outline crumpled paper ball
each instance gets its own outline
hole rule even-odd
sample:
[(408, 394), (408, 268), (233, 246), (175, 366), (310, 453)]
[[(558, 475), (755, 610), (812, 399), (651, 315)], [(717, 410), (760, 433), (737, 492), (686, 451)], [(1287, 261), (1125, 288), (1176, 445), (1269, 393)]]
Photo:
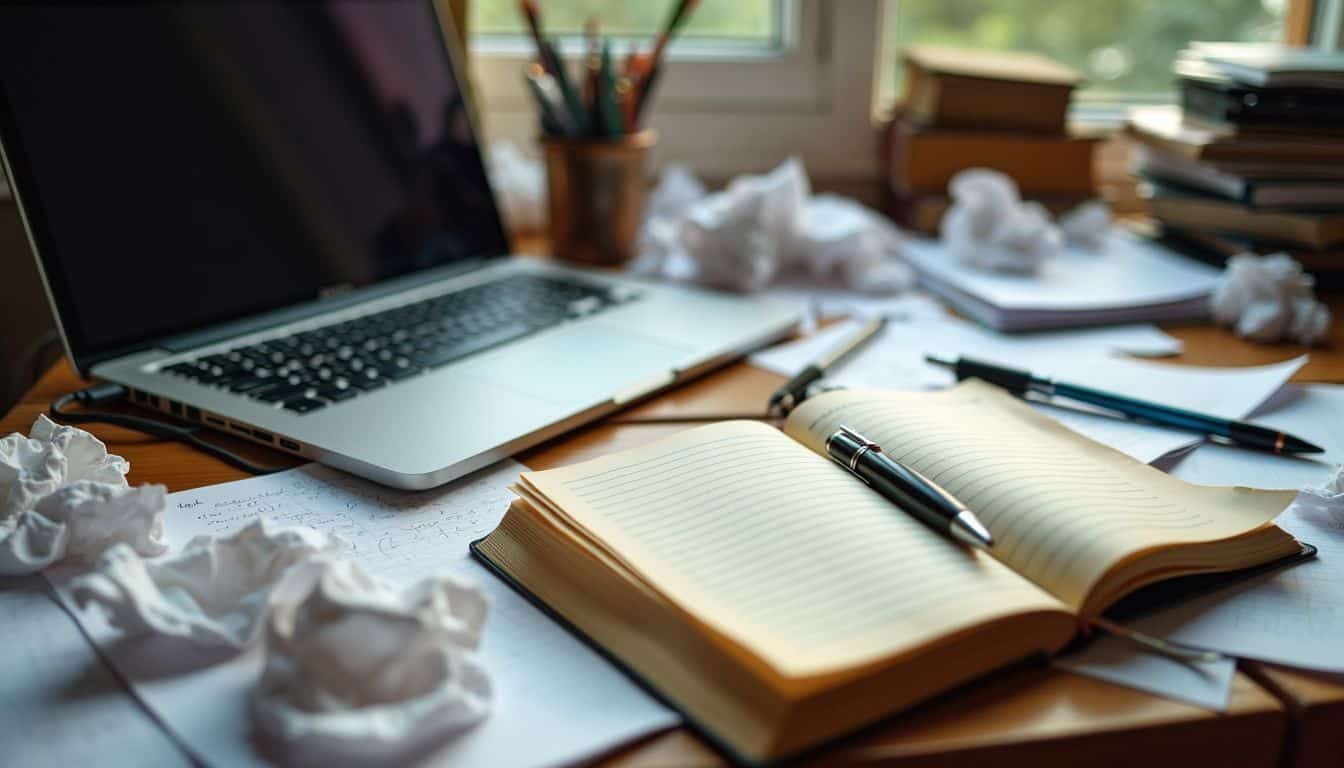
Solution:
[(487, 165), (492, 187), (503, 211), (508, 228), (515, 232), (540, 232), (546, 226), (546, 183), (544, 167), (539, 160), (527, 157), (513, 141), (502, 140), (491, 144), (487, 158)]
[(1022, 201), (1015, 183), (1009, 176), (990, 169), (974, 168), (957, 173), (948, 185), (953, 202), (941, 221), (941, 238), (950, 254), (966, 265), (994, 271), (1020, 273), (1035, 273), (1044, 261), (1059, 254), (1063, 246), (1063, 235), (1051, 220), (1049, 213), (1039, 203)]
[(429, 577), (401, 591), (367, 573), (354, 561), (322, 559), (303, 566), (277, 592), (267, 624), (265, 666), (252, 703), (255, 722), (261, 731), (278, 742), (287, 764), (398, 763), (483, 720), (490, 711), (492, 692), (490, 678), (475, 656), (490, 603), (479, 587), (445, 574)]
[(675, 280), (692, 280), (711, 286), (744, 292), (759, 291), (787, 272), (797, 271), (853, 289), (878, 294), (892, 294), (909, 288), (914, 283), (914, 272), (898, 258), (901, 241), (898, 231), (881, 216), (851, 200), (828, 195), (812, 196), (810, 182), (800, 160), (792, 157), (767, 174), (739, 176), (723, 192), (705, 195), (703, 186), (685, 166), (673, 165), (666, 168), (654, 193), (640, 236), (640, 256), (632, 266), (632, 271)]
[(1068, 244), (1091, 250), (1098, 250), (1104, 246), (1111, 223), (1110, 205), (1100, 200), (1092, 200), (1076, 207), (1057, 218), (1057, 225), (1064, 239)]
[(1320, 486), (1308, 487), (1302, 489), (1295, 498), (1291, 506), (1298, 512), (1323, 524), (1344, 527), (1344, 465), (1336, 465), (1329, 479)]
[(74, 578), (68, 588), (80, 608), (98, 605), (108, 618), (109, 623), (131, 637), (157, 633), (196, 646), (242, 650), (258, 637), (272, 591), (292, 567), (323, 553), (333, 553), (343, 548), (341, 540), (307, 527), (283, 528), (260, 518), (228, 537), (196, 536), (179, 552), (161, 560), (145, 560), (130, 547), (119, 543), (102, 554), (92, 571)]
[(1280, 253), (1261, 257), (1248, 253), (1231, 256), (1222, 277), (1211, 297), (1210, 307), (1216, 323), (1233, 327), (1238, 335), (1255, 341), (1270, 342), (1288, 339), (1307, 345), (1316, 344), (1328, 335), (1331, 319), (1330, 309), (1314, 297), (1314, 277), (1303, 272), (1301, 265), (1286, 254)]
[(813, 276), (822, 280), (838, 280), (848, 287), (876, 294), (890, 294), (902, 292), (913, 287), (916, 279), (914, 270), (905, 262), (891, 257), (902, 247), (902, 236), (893, 224), (853, 200), (837, 196), (824, 194), (812, 197), (805, 205), (797, 228), (789, 244), (792, 262), (803, 265)]
[(32, 574), (70, 556), (88, 560), (119, 541), (136, 553), (151, 556), (161, 554), (166, 548), (162, 540), (162, 511), (165, 505), (165, 488), (159, 484), (130, 488), (125, 479), (130, 465), (120, 457), (108, 453), (105, 444), (83, 429), (58, 424), (39, 414), (27, 438), (17, 432), (0, 439), (0, 575)]

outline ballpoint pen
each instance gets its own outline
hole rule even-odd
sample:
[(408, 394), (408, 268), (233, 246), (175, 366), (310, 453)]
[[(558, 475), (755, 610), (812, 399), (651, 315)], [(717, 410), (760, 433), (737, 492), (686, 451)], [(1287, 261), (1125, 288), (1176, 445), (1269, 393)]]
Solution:
[(1034, 393), (1050, 398), (1060, 397), (1104, 408), (1138, 420), (1217, 436), (1234, 443), (1279, 454), (1288, 453), (1320, 453), (1323, 449), (1307, 441), (1280, 431), (1236, 420), (1222, 418), (1074, 384), (1037, 376), (1029, 372), (963, 357), (953, 361), (926, 355), (927, 362), (952, 369), (958, 380), (975, 377), (1004, 388), (1019, 396)]
[(886, 323), (886, 317), (877, 317), (868, 321), (851, 337), (843, 343), (800, 371), (771, 395), (767, 407), (767, 413), (776, 416), (786, 415), (805, 398), (808, 388), (824, 375), (828, 369), (853, 352), (880, 332)]
[(827, 455), (886, 498), (917, 519), (963, 543), (986, 550), (993, 546), (993, 538), (974, 513), (947, 491), (917, 471), (887, 456), (878, 445), (842, 424), (826, 441)]

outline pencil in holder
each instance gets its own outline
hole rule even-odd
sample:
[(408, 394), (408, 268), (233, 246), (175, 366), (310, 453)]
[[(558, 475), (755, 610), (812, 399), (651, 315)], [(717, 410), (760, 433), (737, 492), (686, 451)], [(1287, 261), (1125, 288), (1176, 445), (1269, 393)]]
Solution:
[(547, 136), (542, 139), (547, 176), (550, 238), (554, 255), (561, 259), (586, 265), (614, 267), (627, 263), (636, 256), (637, 240), (648, 191), (647, 172), (649, 157), (658, 140), (654, 131), (647, 130), (608, 139), (579, 140)]

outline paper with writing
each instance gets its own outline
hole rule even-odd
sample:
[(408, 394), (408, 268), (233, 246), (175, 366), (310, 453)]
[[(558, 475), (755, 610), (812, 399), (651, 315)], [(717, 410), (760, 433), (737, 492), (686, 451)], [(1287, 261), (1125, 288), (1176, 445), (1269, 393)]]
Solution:
[[(262, 515), (285, 525), (305, 525), (339, 535), (352, 544), (349, 555), (370, 571), (403, 585), (440, 568), (473, 578), (486, 588), (493, 602), (480, 654), (496, 685), (495, 711), (488, 720), (436, 751), (426, 762), (435, 765), (548, 765), (579, 761), (636, 737), (676, 724), (677, 718), (589, 649), (469, 558), (467, 543), (488, 533), (500, 520), (511, 498), (506, 489), (522, 467), (509, 460), (438, 489), (416, 493), (387, 489), (314, 464), (282, 473), (172, 494), (165, 518), (165, 535), (175, 548), (197, 534), (225, 534)], [(249, 709), (251, 693), (261, 670), (262, 654), (257, 648), (233, 660), (197, 668), (191, 659), (156, 657), (154, 643), (125, 643), (94, 614), (79, 614), (82, 625), (131, 683), (133, 690), (202, 762), (213, 765), (259, 765), (266, 761), (254, 746)], [(70, 580), (72, 572), (58, 570), (47, 573), (57, 587)]]

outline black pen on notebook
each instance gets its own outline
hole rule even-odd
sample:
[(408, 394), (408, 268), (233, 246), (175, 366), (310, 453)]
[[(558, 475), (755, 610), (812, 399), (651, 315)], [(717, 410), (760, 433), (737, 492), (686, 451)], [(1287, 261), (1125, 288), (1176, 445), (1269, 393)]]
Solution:
[(842, 424), (826, 441), (826, 452), (832, 459), (900, 508), (930, 526), (963, 543), (986, 550), (993, 546), (993, 538), (987, 529), (968, 508), (947, 491), (922, 474), (884, 454), (880, 446)]
[(1019, 396), (1032, 392), (1051, 398), (1060, 397), (1104, 408), (1138, 420), (1217, 436), (1236, 444), (1280, 454), (1321, 453), (1323, 449), (1305, 440), (1280, 431), (1236, 420), (1222, 418), (1074, 384), (1037, 376), (1029, 372), (963, 357), (953, 361), (926, 355), (927, 362), (952, 369), (958, 380), (974, 377), (999, 386)]
[(785, 416), (806, 397), (808, 388), (824, 376), (827, 370), (855, 351), (881, 331), (886, 323), (886, 317), (880, 316), (867, 321), (849, 338), (800, 371), (771, 395), (767, 407), (767, 413), (773, 416)]

